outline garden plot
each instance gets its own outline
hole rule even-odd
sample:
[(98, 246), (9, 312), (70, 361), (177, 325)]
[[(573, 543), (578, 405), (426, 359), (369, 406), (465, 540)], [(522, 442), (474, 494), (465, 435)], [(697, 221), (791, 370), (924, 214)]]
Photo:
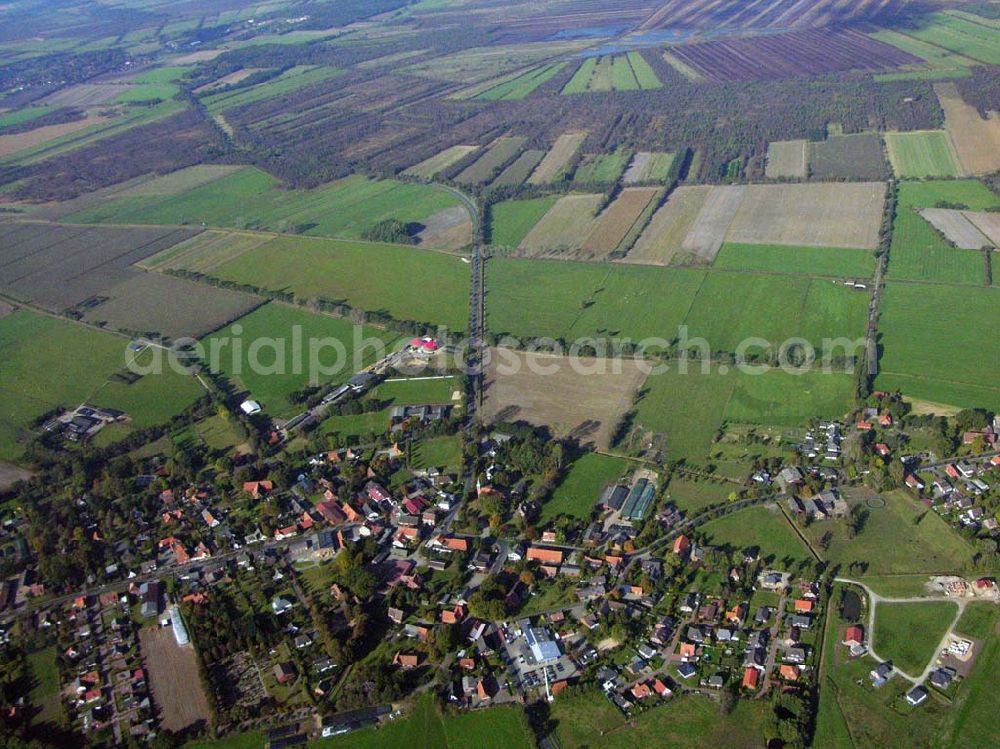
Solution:
[(934, 208), (926, 208), (919, 211), (920, 215), (944, 235), (946, 239), (960, 249), (981, 249), (991, 245), (990, 241), (961, 210), (957, 210)]

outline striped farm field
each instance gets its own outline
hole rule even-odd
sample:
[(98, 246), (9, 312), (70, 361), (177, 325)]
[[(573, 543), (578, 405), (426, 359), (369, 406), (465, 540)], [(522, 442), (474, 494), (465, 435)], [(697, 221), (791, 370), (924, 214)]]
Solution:
[(624, 184), (632, 184), (651, 181), (662, 181), (667, 180), (676, 159), (676, 154), (672, 152), (639, 152), (634, 155), (622, 179)]
[(547, 196), (541, 198), (504, 201), (490, 206), (488, 225), (490, 244), (497, 247), (517, 248), (526, 236), (559, 199), (555, 196)]
[(563, 62), (539, 67), (510, 80), (498, 84), (478, 94), (475, 98), (492, 101), (505, 100), (518, 100), (523, 99), (532, 93), (539, 87), (562, 71), (568, 63)]
[(933, 131), (887, 132), (885, 138), (890, 162), (896, 175), (902, 178), (952, 177), (961, 175), (956, 152), (946, 131), (940, 130)]
[(580, 165), (573, 176), (575, 182), (613, 183), (619, 179), (630, 161), (631, 155), (628, 151), (619, 149), (610, 154), (588, 154), (584, 156)]
[(662, 88), (662, 84), (649, 64), (637, 51), (624, 55), (593, 57), (587, 58), (562, 90), (563, 95), (588, 92), (627, 91), (646, 90)]
[(661, 195), (662, 189), (656, 187), (638, 188), (624, 188), (614, 202), (596, 218), (581, 248), (585, 254), (595, 257), (606, 257), (620, 247), (623, 241), (644, 214), (652, 202)]
[(407, 169), (403, 173), (407, 175), (430, 179), (477, 150), (479, 146), (471, 145), (455, 145)]
[(526, 138), (519, 136), (502, 136), (489, 145), (486, 151), (473, 163), (461, 172), (454, 180), (461, 184), (480, 184), (490, 181), (500, 169), (517, 156), (525, 144)]
[(492, 185), (521, 185), (526, 181), (544, 157), (546, 152), (541, 150), (530, 149), (525, 151), (500, 173)]
[(563, 177), (570, 163), (587, 136), (587, 132), (570, 132), (559, 135), (552, 147), (538, 165), (528, 180), (529, 185), (543, 185), (558, 181)]
[(681, 186), (672, 193), (665, 204), (659, 208), (635, 244), (622, 262), (655, 265), (668, 265), (682, 250), (682, 246), (702, 207), (713, 188), (709, 186)]

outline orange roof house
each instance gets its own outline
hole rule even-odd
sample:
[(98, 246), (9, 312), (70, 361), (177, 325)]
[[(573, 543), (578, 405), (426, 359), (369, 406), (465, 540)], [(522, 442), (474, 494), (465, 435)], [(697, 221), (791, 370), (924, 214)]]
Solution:
[(405, 670), (408, 670), (417, 667), (419, 664), (419, 656), (416, 654), (405, 654), (400, 651), (395, 654), (393, 661), (393, 665), (398, 665)]
[(753, 690), (757, 688), (759, 681), (759, 672), (756, 668), (748, 667), (745, 670), (742, 681), (742, 688), (750, 690)]
[(248, 481), (243, 484), (243, 490), (252, 495), (254, 499), (260, 499), (262, 495), (273, 490), (273, 483), (269, 480), (262, 480), (260, 481)]
[(636, 699), (645, 699), (651, 695), (651, 691), (648, 685), (644, 683), (637, 683), (632, 687), (631, 692)]
[(526, 558), (530, 561), (536, 561), (555, 564), (561, 564), (563, 560), (563, 551), (556, 549), (552, 549), (536, 546), (528, 547)]
[(682, 555), (689, 549), (691, 545), (690, 540), (683, 534), (675, 540), (673, 547), (673, 554)]
[(797, 613), (807, 613), (812, 611), (814, 607), (814, 603), (812, 600), (804, 599), (796, 599), (794, 603), (794, 608)]
[(467, 552), (469, 549), (469, 544), (467, 539), (453, 536), (442, 536), (439, 539), (442, 546), (452, 551)]
[(696, 654), (696, 646), (692, 643), (681, 643), (679, 653), (682, 658), (693, 658)]
[(799, 677), (800, 673), (799, 669), (795, 666), (786, 664), (780, 666), (779, 672), (781, 677), (782, 678), (788, 681), (797, 681)]
[(847, 628), (843, 642), (843, 644), (851, 647), (863, 645), (864, 640), (864, 633), (863, 628), (859, 625), (852, 625)]

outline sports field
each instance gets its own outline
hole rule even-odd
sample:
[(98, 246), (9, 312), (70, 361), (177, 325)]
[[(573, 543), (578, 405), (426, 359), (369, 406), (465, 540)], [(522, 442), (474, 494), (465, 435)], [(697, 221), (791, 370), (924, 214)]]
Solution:
[(162, 375), (146, 375), (131, 385), (110, 381), (109, 377), (124, 368), (127, 339), (59, 319), (20, 309), (0, 319), (0, 349), (3, 353), (4, 367), (0, 390), (0, 459), (15, 459), (23, 449), (20, 442), (31, 422), (58, 406), (74, 407), (85, 401), (122, 410), (131, 415), (136, 426), (146, 426), (166, 420), (192, 403), (203, 391), (192, 378), (170, 373)]
[[(328, 385), (345, 382), (356, 372), (376, 361), (380, 349), (384, 356), (399, 336), (395, 333), (368, 327), (356, 326), (346, 320), (312, 313), (285, 305), (271, 303), (255, 310), (202, 340), (209, 368), (227, 375), (247, 391), (247, 397), (257, 400), (271, 417), (287, 418), (303, 410), (303, 405), (289, 403), (287, 395), (310, 385), (312, 362), (316, 363), (314, 384)], [(361, 344), (370, 339), (370, 345)]]
[(903, 283), (889, 281), (884, 292), (880, 325), (884, 350), (880, 359), (880, 372), (875, 385), (881, 389), (902, 389), (904, 394), (918, 399), (961, 407), (980, 407), (992, 409), (1000, 407), (1000, 388), (992, 374), (995, 368), (992, 363), (1000, 361), (1000, 337), (988, 333), (1000, 327), (1000, 288)]
[(890, 162), (897, 177), (906, 178), (951, 177), (959, 176), (960, 170), (955, 150), (946, 131), (934, 129), (934, 131), (888, 132), (884, 135)]
[(444, 325), (453, 330), (465, 330), (468, 320), (469, 266), (454, 256), (399, 246), (315, 238), (273, 237), (262, 243), (247, 242), (245, 234), (232, 237), (239, 250), (234, 252), (226, 240), (197, 245), (196, 250), (171, 260), (173, 267), (197, 269), (201, 273), (235, 283), (272, 291), (288, 291), (301, 299), (322, 298), (372, 312), (384, 312), (399, 320), (412, 320)]
[[(389, 218), (414, 226), (414, 234), (442, 211), (463, 206), (457, 198), (445, 190), (429, 185), (404, 183), (392, 180), (375, 180), (355, 175), (309, 190), (286, 190), (272, 175), (250, 167), (177, 194), (152, 194), (141, 188), (138, 195), (125, 193), (109, 202), (72, 214), (63, 220), (73, 223), (159, 224), (166, 225), (190, 224), (262, 230), (316, 236), (361, 239), (366, 230)], [(468, 225), (471, 238), (471, 218)]]

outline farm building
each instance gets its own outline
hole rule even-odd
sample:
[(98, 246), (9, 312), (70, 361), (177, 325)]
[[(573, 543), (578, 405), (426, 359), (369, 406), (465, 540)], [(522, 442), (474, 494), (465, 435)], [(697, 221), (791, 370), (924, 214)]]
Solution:
[(644, 516), (652, 502), (653, 497), (655, 493), (655, 485), (645, 479), (639, 479), (632, 488), (626, 499), (621, 513), (621, 517), (626, 520), (641, 520)]
[(170, 621), (174, 636), (178, 646), (183, 646), (189, 644), (189, 637), (180, 612), (176, 606), (172, 605), (168, 610), (170, 617)]

